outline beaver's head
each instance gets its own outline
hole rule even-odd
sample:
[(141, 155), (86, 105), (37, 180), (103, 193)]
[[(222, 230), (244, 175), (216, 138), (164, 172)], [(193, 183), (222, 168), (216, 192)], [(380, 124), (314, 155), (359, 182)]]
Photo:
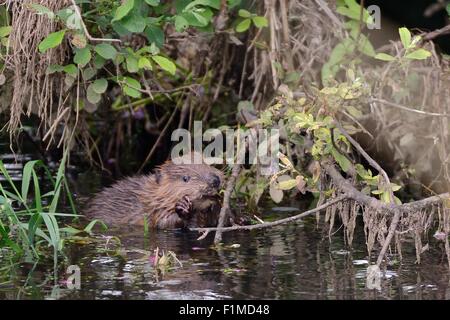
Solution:
[(156, 181), (161, 187), (169, 189), (171, 193), (180, 197), (187, 196), (192, 200), (200, 199), (204, 197), (209, 197), (217, 195), (220, 189), (222, 188), (224, 180), (224, 174), (219, 170), (206, 164), (176, 164), (170, 161), (169, 161), (159, 167), (155, 172)]

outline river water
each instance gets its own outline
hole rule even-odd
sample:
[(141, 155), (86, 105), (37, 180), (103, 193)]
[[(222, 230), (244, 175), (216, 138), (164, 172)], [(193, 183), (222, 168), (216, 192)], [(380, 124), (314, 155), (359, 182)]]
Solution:
[[(233, 232), (224, 234), (224, 245), (219, 249), (213, 247), (213, 233), (199, 242), (197, 233), (176, 230), (166, 231), (151, 231), (147, 235), (140, 228), (110, 230), (102, 235), (98, 233), (94, 238), (79, 236), (65, 244), (65, 256), (61, 257), (55, 272), (52, 259), (36, 262), (26, 262), (26, 257), (15, 260), (4, 250), (0, 249), (0, 299), (324, 299), (450, 299), (449, 273), (445, 252), (438, 247), (423, 254), (421, 264), (416, 264), (413, 242), (404, 244), (403, 263), (395, 263), (395, 255), (390, 256), (391, 263), (383, 271), (380, 290), (366, 290), (366, 272), (369, 262), (361, 220), (357, 226), (352, 248), (346, 247), (341, 229), (337, 225), (335, 234), (329, 239), (327, 230), (316, 224), (316, 218), (312, 217), (298, 223), (268, 230)], [(154, 265), (154, 252), (157, 247), (160, 252), (172, 251), (181, 263), (168, 270), (157, 269)], [(280, 218), (299, 212), (288, 208), (268, 206), (261, 208), (264, 218)], [(69, 265), (79, 269), (79, 286), (73, 287), (68, 271)], [(16, 170), (16, 180), (20, 180), (21, 164), (8, 166), (12, 171)], [(87, 182), (80, 178), (76, 189), (82, 189)], [(375, 261), (377, 252), (373, 252), (370, 261)], [(120, 239), (120, 246), (115, 237)]]

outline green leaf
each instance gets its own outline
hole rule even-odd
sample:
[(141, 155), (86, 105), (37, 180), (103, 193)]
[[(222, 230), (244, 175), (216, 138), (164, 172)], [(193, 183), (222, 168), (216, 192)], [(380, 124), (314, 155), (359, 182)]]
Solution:
[(132, 88), (128, 86), (124, 86), (123, 89), (124, 93), (131, 97), (135, 98), (139, 98), (141, 95), (141, 93), (139, 91)]
[(139, 15), (129, 15), (120, 21), (120, 23), (124, 28), (130, 32), (135, 33), (139, 33), (143, 32), (146, 27), (146, 22), (145, 18)]
[(203, 27), (208, 25), (209, 21), (206, 17), (201, 14), (198, 13), (194, 11), (191, 13), (199, 23), (199, 26)]
[(21, 194), (22, 198), (25, 202), (27, 201), (28, 193), (30, 183), (32, 172), (34, 169), (35, 164), (39, 162), (39, 160), (34, 160), (32, 161), (28, 161), (25, 165), (23, 169)]
[(297, 186), (297, 180), (295, 179), (290, 179), (288, 180), (282, 181), (278, 183), (278, 188), (282, 190), (289, 190)]
[(390, 203), (391, 202), (390, 199), (390, 193), (387, 191), (386, 191), (382, 193), (381, 196), (381, 200), (386, 203)]
[(332, 155), (344, 172), (346, 172), (351, 168), (351, 164), (349, 160), (343, 155), (340, 153), (334, 148), (333, 147), (331, 151)]
[(183, 10), (185, 12), (189, 11), (192, 8), (199, 5), (208, 6), (218, 10), (219, 8), (220, 10), (220, 3), (219, 1), (209, 0), (193, 0), (195, 1), (191, 1)]
[(74, 77), (76, 77), (76, 76), (78, 72), (78, 71), (77, 67), (73, 64), (69, 64), (69, 65), (64, 66), (63, 71), (68, 74)]
[(154, 25), (148, 25), (146, 29), (145, 30), (145, 34), (150, 43), (155, 43), (156, 46), (160, 48), (164, 45), (165, 37), (163, 30), (158, 26)]
[(129, 77), (125, 77), (124, 79), (126, 83), (127, 84), (131, 87), (137, 89), (141, 89), (141, 85), (136, 79)]
[(12, 28), (11, 26), (3, 26), (5, 27), (0, 27), (0, 37), (4, 37), (8, 36), (11, 32)]
[(430, 51), (420, 48), (406, 55), (405, 58), (409, 59), (420, 60), (426, 59), (432, 55)]
[(88, 47), (86, 47), (81, 49), (75, 48), (75, 53), (73, 61), (77, 64), (82, 67), (86, 66), (88, 64), (92, 57), (90, 50)]
[(84, 80), (87, 81), (91, 79), (96, 75), (97, 71), (96, 69), (92, 68), (87, 68), (83, 70), (82, 71), (82, 75)]
[(247, 18), (242, 21), (236, 26), (236, 31), (239, 32), (244, 32), (249, 29), (251, 22), (251, 20)]
[(150, 61), (149, 59), (145, 57), (140, 57), (138, 61), (138, 67), (139, 69), (143, 69), (152, 70), (152, 66)]
[(145, 0), (145, 2), (151, 6), (158, 6), (160, 4), (160, 0)]
[(240, 9), (238, 12), (238, 15), (241, 17), (245, 18), (249, 18), (253, 15), (250, 12), (244, 9)]
[(96, 45), (94, 50), (102, 57), (106, 59), (114, 59), (117, 53), (117, 51), (112, 45), (104, 43), (103, 43)]
[(94, 91), (93, 84), (90, 84), (87, 89), (86, 94), (88, 101), (93, 104), (97, 104), (101, 99), (101, 95)]
[(176, 69), (176, 65), (170, 60), (162, 56), (156, 55), (157, 56), (153, 56), (152, 58), (162, 69), (166, 71), (172, 75), (175, 75)]
[(131, 73), (135, 73), (138, 72), (139, 68), (138, 65), (138, 61), (135, 57), (131, 55), (127, 55), (126, 58), (126, 63), (127, 71)]
[(108, 86), (108, 81), (104, 78), (99, 78), (101, 79), (97, 79), (91, 84), (92, 86), (92, 90), (97, 93), (100, 94), (104, 93), (106, 90)]
[(47, 15), (49, 19), (54, 19), (55, 15), (53, 11), (46, 7), (42, 5), (35, 3), (31, 3), (26, 5), (31, 8), (39, 14), (42, 15)]
[(64, 37), (66, 31), (64, 28), (63, 30), (51, 33), (43, 40), (39, 44), (38, 48), (41, 53), (43, 53), (49, 49), (56, 47), (61, 44), (62, 41)]
[(189, 25), (188, 21), (182, 16), (178, 15), (175, 18), (175, 27), (177, 32), (181, 32), (182, 31), (189, 26)]
[(82, 29), (82, 22), (80, 16), (75, 12), (74, 12), (67, 18), (66, 23), (67, 28), (71, 29), (80, 30)]
[(411, 43), (411, 34), (409, 30), (407, 28), (403, 27), (401, 28), (399, 28), (399, 32), (401, 41), (403, 45), (406, 49), (410, 47)]
[(388, 61), (394, 61), (395, 59), (396, 58), (388, 54), (384, 53), (377, 53), (374, 58), (379, 60)]
[(94, 62), (94, 66), (96, 69), (100, 69), (103, 68), (103, 67), (106, 62), (106, 61), (103, 57), (98, 54), (96, 56), (95, 54)]
[(267, 27), (268, 26), (268, 22), (266, 18), (261, 16), (255, 16), (257, 17), (253, 17), (252, 20), (256, 27), (259, 28)]
[(117, 8), (113, 20), (112, 18), (111, 22), (114, 22), (122, 19), (123, 18), (133, 9), (134, 5), (134, 0), (125, 0), (122, 5)]
[(46, 72), (47, 74), (51, 74), (55, 72), (62, 72), (64, 69), (64, 67), (60, 65), (58, 65), (52, 64), (54, 65), (49, 65), (47, 68)]

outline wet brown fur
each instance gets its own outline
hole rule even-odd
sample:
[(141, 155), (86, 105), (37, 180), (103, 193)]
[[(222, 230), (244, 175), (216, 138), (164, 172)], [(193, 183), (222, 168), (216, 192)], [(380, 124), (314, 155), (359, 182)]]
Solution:
[[(100, 219), (110, 225), (143, 225), (145, 215), (150, 228), (164, 229), (173, 228), (216, 226), (220, 208), (217, 198), (218, 191), (223, 184), (224, 177), (222, 172), (206, 164), (175, 164), (169, 161), (156, 169), (154, 174), (126, 178), (100, 192), (90, 201), (85, 212), (86, 217)], [(186, 195), (193, 203), (193, 213), (189, 219), (182, 219), (175, 211), (175, 206)], [(211, 185), (211, 178), (214, 174), (220, 178), (220, 184), (218, 188)], [(189, 181), (185, 182), (182, 177), (189, 176)]]

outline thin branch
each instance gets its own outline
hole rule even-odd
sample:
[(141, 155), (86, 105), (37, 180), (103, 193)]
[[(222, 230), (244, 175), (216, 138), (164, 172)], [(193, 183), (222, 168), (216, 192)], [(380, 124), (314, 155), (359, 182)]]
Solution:
[(83, 20), (81, 12), (79, 8), (76, 4), (75, 0), (71, 0), (71, 2), (73, 6), (75, 11), (80, 19), (81, 25), (86, 36), (88, 40), (93, 41), (113, 42), (116, 42), (121, 43), (121, 41), (120, 39), (100, 38), (96, 38), (91, 36)]
[(448, 34), (450, 33), (450, 25), (448, 25), (444, 27), (443, 28), (432, 31), (423, 36), (423, 40), (431, 40), (437, 37)]
[(390, 180), (387, 174), (381, 166), (363, 149), (357, 141), (352, 138), (340, 124), (339, 122), (335, 121), (336, 126), (347, 139), (368, 162), (371, 166), (377, 170), (383, 177), (384, 181), (385, 181), (387, 190), (389, 190), (390, 194), (390, 198), (391, 202), (394, 202), (394, 196), (392, 190), (390, 186)]
[(321, 211), (332, 205), (345, 200), (347, 198), (344, 194), (343, 196), (339, 196), (315, 208), (293, 216), (275, 221), (256, 224), (252, 225), (236, 226), (221, 228), (216, 227), (212, 228), (190, 228), (191, 231), (206, 232), (214, 231), (227, 232), (241, 230), (251, 230), (269, 228), (288, 223), (298, 220)]
[(404, 110), (410, 112), (419, 114), (425, 116), (448, 117), (450, 117), (450, 114), (446, 114), (429, 112), (407, 107), (400, 104), (399, 104), (382, 99), (374, 98), (370, 100), (373, 102), (378, 102), (382, 104), (390, 106)]
[(219, 219), (217, 227), (217, 231), (215, 235), (214, 242), (216, 244), (220, 243), (222, 239), (222, 231), (225, 220), (227, 214), (227, 210), (229, 210), (229, 203), (232, 192), (238, 175), (239, 175), (241, 168), (240, 164), (236, 163), (233, 167), (231, 176), (227, 182), (227, 186), (224, 194), (224, 198), (222, 207), (220, 212)]
[[(175, 114), (176, 114), (178, 109), (174, 107), (174, 110), (171, 115), (162, 131), (161, 132), (149, 153), (144, 161), (138, 171), (139, 174), (151, 158), (156, 150), (162, 138), (163, 137), (164, 137), (167, 130), (171, 124), (174, 119)], [(188, 103), (189, 99), (188, 100), (187, 98), (185, 103)]]

